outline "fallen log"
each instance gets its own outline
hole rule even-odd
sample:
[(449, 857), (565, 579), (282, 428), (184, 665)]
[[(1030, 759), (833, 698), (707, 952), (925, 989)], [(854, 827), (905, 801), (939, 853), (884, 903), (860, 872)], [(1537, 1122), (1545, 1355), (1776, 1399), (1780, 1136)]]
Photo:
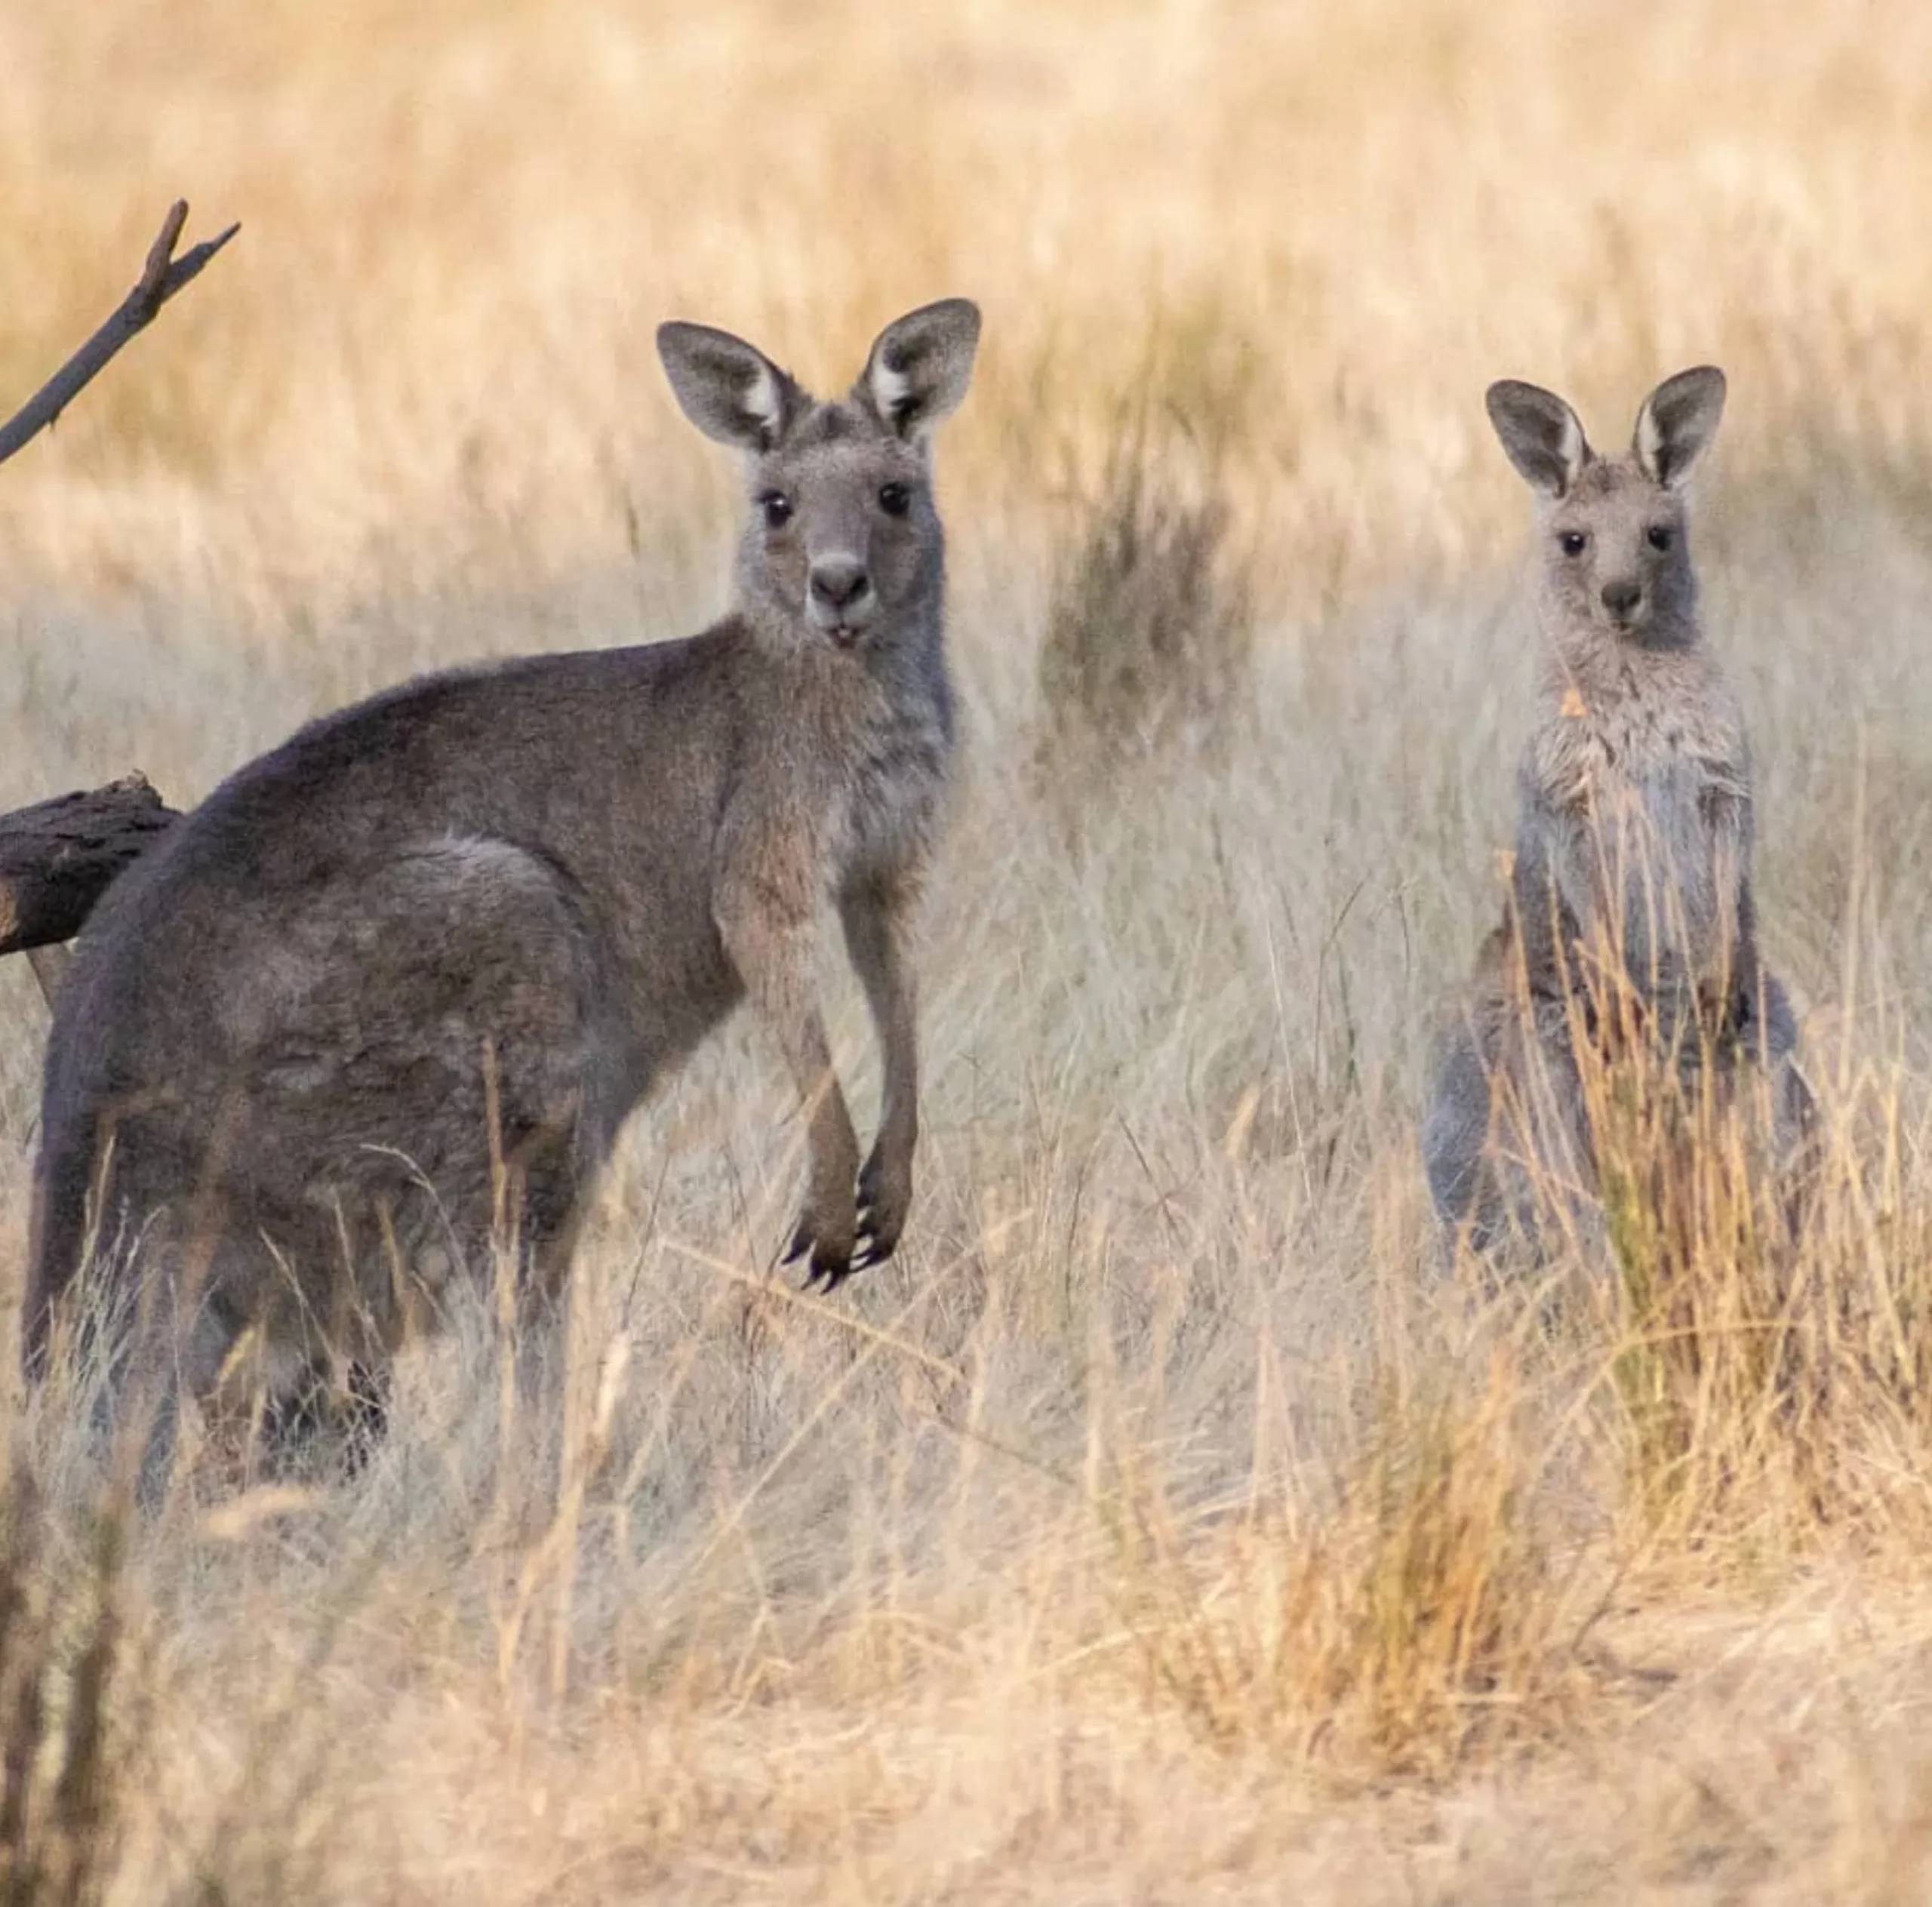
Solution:
[(103, 788), (64, 795), (0, 817), (0, 955), (51, 946), (74, 937), (115, 878), (153, 844), (179, 817), (138, 772)]

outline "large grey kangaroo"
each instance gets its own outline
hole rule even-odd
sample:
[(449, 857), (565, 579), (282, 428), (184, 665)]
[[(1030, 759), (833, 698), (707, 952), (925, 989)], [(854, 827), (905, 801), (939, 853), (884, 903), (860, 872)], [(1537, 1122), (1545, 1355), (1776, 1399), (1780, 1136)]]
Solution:
[[(348, 1374), (374, 1388), (405, 1330), (454, 1274), (488, 1277), (494, 1241), (515, 1232), (526, 1290), (554, 1291), (592, 1183), (628, 1112), (743, 998), (771, 1028), (808, 1114), (809, 1183), (789, 1253), (827, 1287), (895, 1250), (912, 1195), (918, 1079), (911, 927), (953, 750), (954, 709), (943, 643), (943, 550), (928, 438), (967, 392), (980, 326), (975, 306), (955, 299), (918, 309), (883, 331), (848, 395), (821, 403), (749, 344), (705, 326), (666, 324), (657, 346), (678, 402), (700, 431), (745, 454), (749, 489), (732, 611), (704, 634), (672, 643), (537, 657), (429, 676), (315, 722), (227, 780), (109, 892), (60, 997), (46, 1061), (22, 1355), (30, 1379), (45, 1371), (63, 1300), (82, 1269), (127, 1327), (110, 1339), (131, 1378), (210, 1399), (245, 1395), (300, 1419)], [(815, 995), (820, 921), (835, 909), (881, 1041), (884, 1097), (876, 1143), (863, 1164)]]
[(1810, 1116), (1810, 1097), (1793, 1060), (1797, 1029), (1784, 988), (1758, 956), (1752, 881), (1754, 823), (1750, 752), (1740, 709), (1701, 627), (1684, 487), (1717, 429), (1726, 393), (1721, 372), (1704, 366), (1666, 380), (1641, 407), (1630, 450), (1619, 457), (1597, 455), (1571, 406), (1551, 392), (1512, 380), (1490, 387), (1487, 408), (1506, 454), (1537, 494), (1540, 620), (1544, 638), (1536, 718), (1518, 770), (1519, 814), (1506, 918), (1483, 946), (1472, 983), (1434, 1052), (1421, 1134), (1426, 1170), (1438, 1213), (1486, 1250), (1509, 1233), (1534, 1241), (1539, 1189), (1589, 1187), (1595, 1160), (1577, 1053), (1579, 1036), (1607, 1050), (1633, 1032), (1688, 1078), (1709, 1063), (1731, 1075), (1742, 1057), (1768, 1076), (1778, 1155), (1789, 1156)]

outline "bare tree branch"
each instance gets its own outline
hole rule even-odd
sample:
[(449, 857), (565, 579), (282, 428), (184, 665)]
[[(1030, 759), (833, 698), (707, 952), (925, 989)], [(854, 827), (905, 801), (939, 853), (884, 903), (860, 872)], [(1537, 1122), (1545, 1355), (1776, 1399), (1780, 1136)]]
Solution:
[(165, 302), (198, 274), (206, 264), (240, 229), (238, 223), (176, 258), (173, 252), (189, 213), (186, 201), (177, 201), (171, 209), (149, 253), (141, 278), (109, 318), (28, 404), (0, 429), (0, 463), (13, 456), (42, 430), (52, 425), (69, 402), (134, 336), (150, 323)]

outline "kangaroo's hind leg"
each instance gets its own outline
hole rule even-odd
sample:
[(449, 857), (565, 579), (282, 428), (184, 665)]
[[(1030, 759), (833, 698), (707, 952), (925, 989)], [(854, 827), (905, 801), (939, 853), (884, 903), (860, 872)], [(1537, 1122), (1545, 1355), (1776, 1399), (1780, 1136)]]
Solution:
[(251, 1020), (232, 1069), (235, 1106), (214, 1187), (216, 1256), (198, 1312), (174, 1327), (225, 1343), (198, 1357), (189, 1389), (208, 1381), (201, 1366), (253, 1346), (253, 1386), (278, 1446), (295, 1450), (326, 1422), (373, 1438), (387, 1415), (383, 1375), (395, 1350), (421, 1325), (433, 1325), (457, 1281), (488, 1289), (506, 1272), (521, 1290), (539, 1269), (558, 1278), (595, 1158), (586, 1149), (583, 1113), (604, 992), (583, 911), (566, 879), (541, 860), (502, 841), (443, 838), (313, 892), (278, 916), (279, 961), (248, 999)]
[(1497, 1240), (1500, 1217), (1494, 1170), (1487, 1153), (1491, 1120), (1490, 1072), (1468, 1016), (1462, 1014), (1441, 1032), (1432, 1053), (1421, 1133), (1424, 1166), (1435, 1208), (1441, 1221), (1452, 1230), (1466, 1227), (1470, 1245), (1478, 1252), (1487, 1252)]

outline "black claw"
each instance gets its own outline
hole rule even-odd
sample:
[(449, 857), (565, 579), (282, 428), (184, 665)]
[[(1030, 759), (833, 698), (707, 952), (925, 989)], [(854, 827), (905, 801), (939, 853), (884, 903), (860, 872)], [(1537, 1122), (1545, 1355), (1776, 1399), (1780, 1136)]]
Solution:
[(888, 1233), (883, 1228), (878, 1212), (869, 1210), (861, 1213), (858, 1231), (859, 1238), (869, 1249), (875, 1260), (891, 1256), (899, 1241), (899, 1235), (897, 1231)]
[(849, 1274), (851, 1266), (847, 1260), (829, 1255), (802, 1226), (783, 1261), (789, 1265), (803, 1255), (808, 1248), (811, 1254), (801, 1287), (805, 1293), (822, 1294), (832, 1290)]
[(795, 1232), (783, 1256), (782, 1263), (789, 1265), (796, 1262), (812, 1247), (814, 1241), (809, 1229), (801, 1223)]
[(869, 1230), (862, 1229), (858, 1241), (859, 1248), (854, 1254), (849, 1269), (854, 1272), (870, 1269), (891, 1260), (896, 1250), (897, 1240), (884, 1238)]
[(805, 1285), (808, 1290), (816, 1289), (820, 1295), (830, 1294), (848, 1276), (854, 1268), (849, 1260), (823, 1258), (815, 1254), (812, 1262), (812, 1270)]

